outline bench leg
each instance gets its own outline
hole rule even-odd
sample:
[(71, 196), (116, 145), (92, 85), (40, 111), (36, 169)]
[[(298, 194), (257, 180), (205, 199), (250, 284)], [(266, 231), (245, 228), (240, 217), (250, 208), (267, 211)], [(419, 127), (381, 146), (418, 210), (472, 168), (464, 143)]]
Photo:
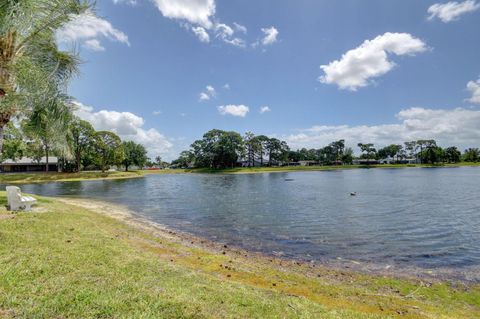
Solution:
[(26, 203), (25, 206), (24, 210), (27, 211), (31, 211), (31, 203)]

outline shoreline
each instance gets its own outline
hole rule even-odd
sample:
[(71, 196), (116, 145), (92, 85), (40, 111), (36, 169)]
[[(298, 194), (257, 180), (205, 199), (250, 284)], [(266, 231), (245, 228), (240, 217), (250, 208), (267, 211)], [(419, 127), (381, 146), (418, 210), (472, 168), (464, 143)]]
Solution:
[(461, 269), (448, 267), (432, 269), (409, 265), (393, 264), (384, 264), (369, 262), (362, 262), (351, 259), (342, 258), (319, 260), (311, 260), (279, 255), (274, 252), (270, 253), (257, 251), (236, 245), (222, 243), (197, 235), (169, 227), (165, 225), (148, 219), (122, 205), (110, 203), (99, 200), (83, 199), (68, 197), (50, 197), (53, 199), (66, 204), (83, 208), (115, 219), (138, 230), (146, 232), (155, 237), (168, 239), (178, 244), (191, 248), (205, 250), (210, 253), (217, 254), (229, 253), (246, 259), (252, 262), (262, 261), (280, 265), (290, 264), (295, 268), (299, 265), (302, 271), (312, 276), (321, 267), (326, 271), (355, 273), (374, 277), (386, 277), (404, 280), (451, 283), (458, 282), (475, 285), (480, 284), (480, 266), (462, 267)]
[[(0, 232), (4, 245), (0, 245), (2, 264), (0, 271), (0, 317), (3, 311), (12, 317), (22, 314), (27, 317), (41, 314), (45, 317), (60, 317), (67, 313), (76, 318), (97, 317), (107, 314), (111, 317), (135, 317), (141, 314), (155, 318), (178, 317), (299, 318), (335, 318), (354, 319), (405, 318), (477, 318), (480, 313), (480, 284), (474, 284), (414, 276), (402, 277), (379, 272), (362, 273), (352, 268), (271, 256), (208, 240), (169, 228), (143, 218), (124, 206), (93, 200), (64, 197), (38, 197), (38, 204), (32, 212), (11, 213), (0, 207)], [(6, 204), (6, 193), (1, 191), (1, 202)]]
[(275, 167), (241, 167), (225, 169), (196, 168), (190, 169), (141, 170), (105, 172), (89, 171), (85, 171), (78, 173), (45, 172), (23, 173), (0, 173), (0, 183), (16, 185), (19, 184), (35, 184), (59, 182), (74, 182), (87, 181), (110, 180), (120, 180), (138, 178), (142, 178), (149, 175), (166, 175), (189, 174), (205, 174), (220, 175), (222, 174), (231, 175), (277, 173), (300, 172), (313, 172), (353, 170), (368, 169), (397, 169), (420, 168), (450, 168), (473, 167), (480, 167), (480, 163), (473, 163), (461, 162), (463, 163), (434, 165), (428, 164), (389, 164), (367, 165), (316, 166), (297, 166)]

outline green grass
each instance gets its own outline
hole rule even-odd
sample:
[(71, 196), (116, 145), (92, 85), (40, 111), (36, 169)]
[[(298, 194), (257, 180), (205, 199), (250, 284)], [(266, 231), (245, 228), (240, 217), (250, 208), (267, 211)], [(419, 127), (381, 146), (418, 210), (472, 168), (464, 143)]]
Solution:
[(217, 173), (242, 174), (255, 173), (278, 172), (314, 171), (348, 170), (349, 169), (371, 169), (376, 168), (393, 169), (418, 167), (420, 168), (443, 167), (477, 166), (480, 166), (480, 163), (473, 163), (461, 162), (463, 163), (449, 164), (438, 164), (434, 165), (428, 164), (392, 164), (370, 165), (348, 165), (326, 166), (296, 166), (274, 167), (240, 167), (224, 169), (196, 168), (198, 169), (183, 169), (152, 171), (152, 173), (167, 173), (171, 172), (182, 173)]
[[(156, 235), (127, 225), (119, 221), (79, 207), (63, 204), (51, 199), (39, 198), (39, 207), (36, 212), (12, 214), (0, 208), (0, 317), (11, 318), (397, 318), (480, 318), (480, 287), (441, 283), (425, 284), (420, 281), (378, 277), (340, 270), (334, 270), (249, 254), (245, 256), (229, 249), (225, 253), (180, 242), (165, 234)], [(5, 204), (4, 193), (0, 193), (0, 203)]]
[(44, 182), (67, 181), (80, 181), (85, 180), (108, 179), (120, 179), (141, 177), (142, 173), (139, 171), (133, 171), (125, 172), (121, 171), (115, 172), (103, 172), (95, 171), (93, 172), (67, 173), (52, 172), (44, 173), (46, 172), (30, 173), (12, 173), (0, 174), (0, 183), (9, 183), (13, 184), (26, 183), (40, 183)]

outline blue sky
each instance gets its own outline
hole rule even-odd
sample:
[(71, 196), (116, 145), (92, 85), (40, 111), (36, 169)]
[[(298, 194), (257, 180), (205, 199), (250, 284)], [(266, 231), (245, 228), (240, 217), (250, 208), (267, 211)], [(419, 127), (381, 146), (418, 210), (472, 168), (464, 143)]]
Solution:
[(158, 153), (170, 160), (209, 129), (215, 128), (270, 135), (285, 139), (294, 147), (321, 147), (335, 139), (344, 138), (352, 146), (359, 142), (372, 142), (379, 146), (419, 138), (435, 138), (445, 146), (453, 144), (463, 147), (480, 146), (480, 61), (479, 57), (480, 2), (471, 0), (457, 2), (404, 0), (400, 1), (350, 1), (140, 0), (101, 0), (95, 10), (97, 17), (79, 17), (58, 34), (59, 41), (68, 45), (75, 43), (85, 63), (81, 66), (81, 76), (74, 80), (69, 92), (78, 102), (80, 116), (93, 122), (98, 129), (110, 129), (122, 136), (146, 144), (152, 156)]

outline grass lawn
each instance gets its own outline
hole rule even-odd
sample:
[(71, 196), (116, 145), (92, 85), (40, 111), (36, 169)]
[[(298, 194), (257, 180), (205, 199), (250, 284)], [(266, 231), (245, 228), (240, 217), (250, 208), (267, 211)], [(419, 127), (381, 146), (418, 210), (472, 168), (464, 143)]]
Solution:
[[(480, 318), (480, 287), (437, 282), (429, 283), (418, 280), (404, 280), (366, 275), (340, 270), (335, 270), (264, 257), (227, 248), (212, 249), (187, 242), (167, 232), (155, 232), (136, 227), (78, 206), (69, 205), (50, 199), (40, 198), (36, 211), (13, 214), (0, 207), (0, 317), (9, 318)], [(0, 194), (0, 204), (5, 205), (5, 192)]]
[(46, 172), (30, 173), (6, 173), (0, 174), (0, 183), (20, 184), (21, 183), (36, 183), (60, 181), (80, 181), (84, 180), (107, 179), (119, 179), (140, 177), (144, 175), (138, 171), (132, 171), (126, 172), (122, 171), (114, 172), (106, 172), (94, 171), (92, 172), (68, 173), (51, 172), (45, 173)]

